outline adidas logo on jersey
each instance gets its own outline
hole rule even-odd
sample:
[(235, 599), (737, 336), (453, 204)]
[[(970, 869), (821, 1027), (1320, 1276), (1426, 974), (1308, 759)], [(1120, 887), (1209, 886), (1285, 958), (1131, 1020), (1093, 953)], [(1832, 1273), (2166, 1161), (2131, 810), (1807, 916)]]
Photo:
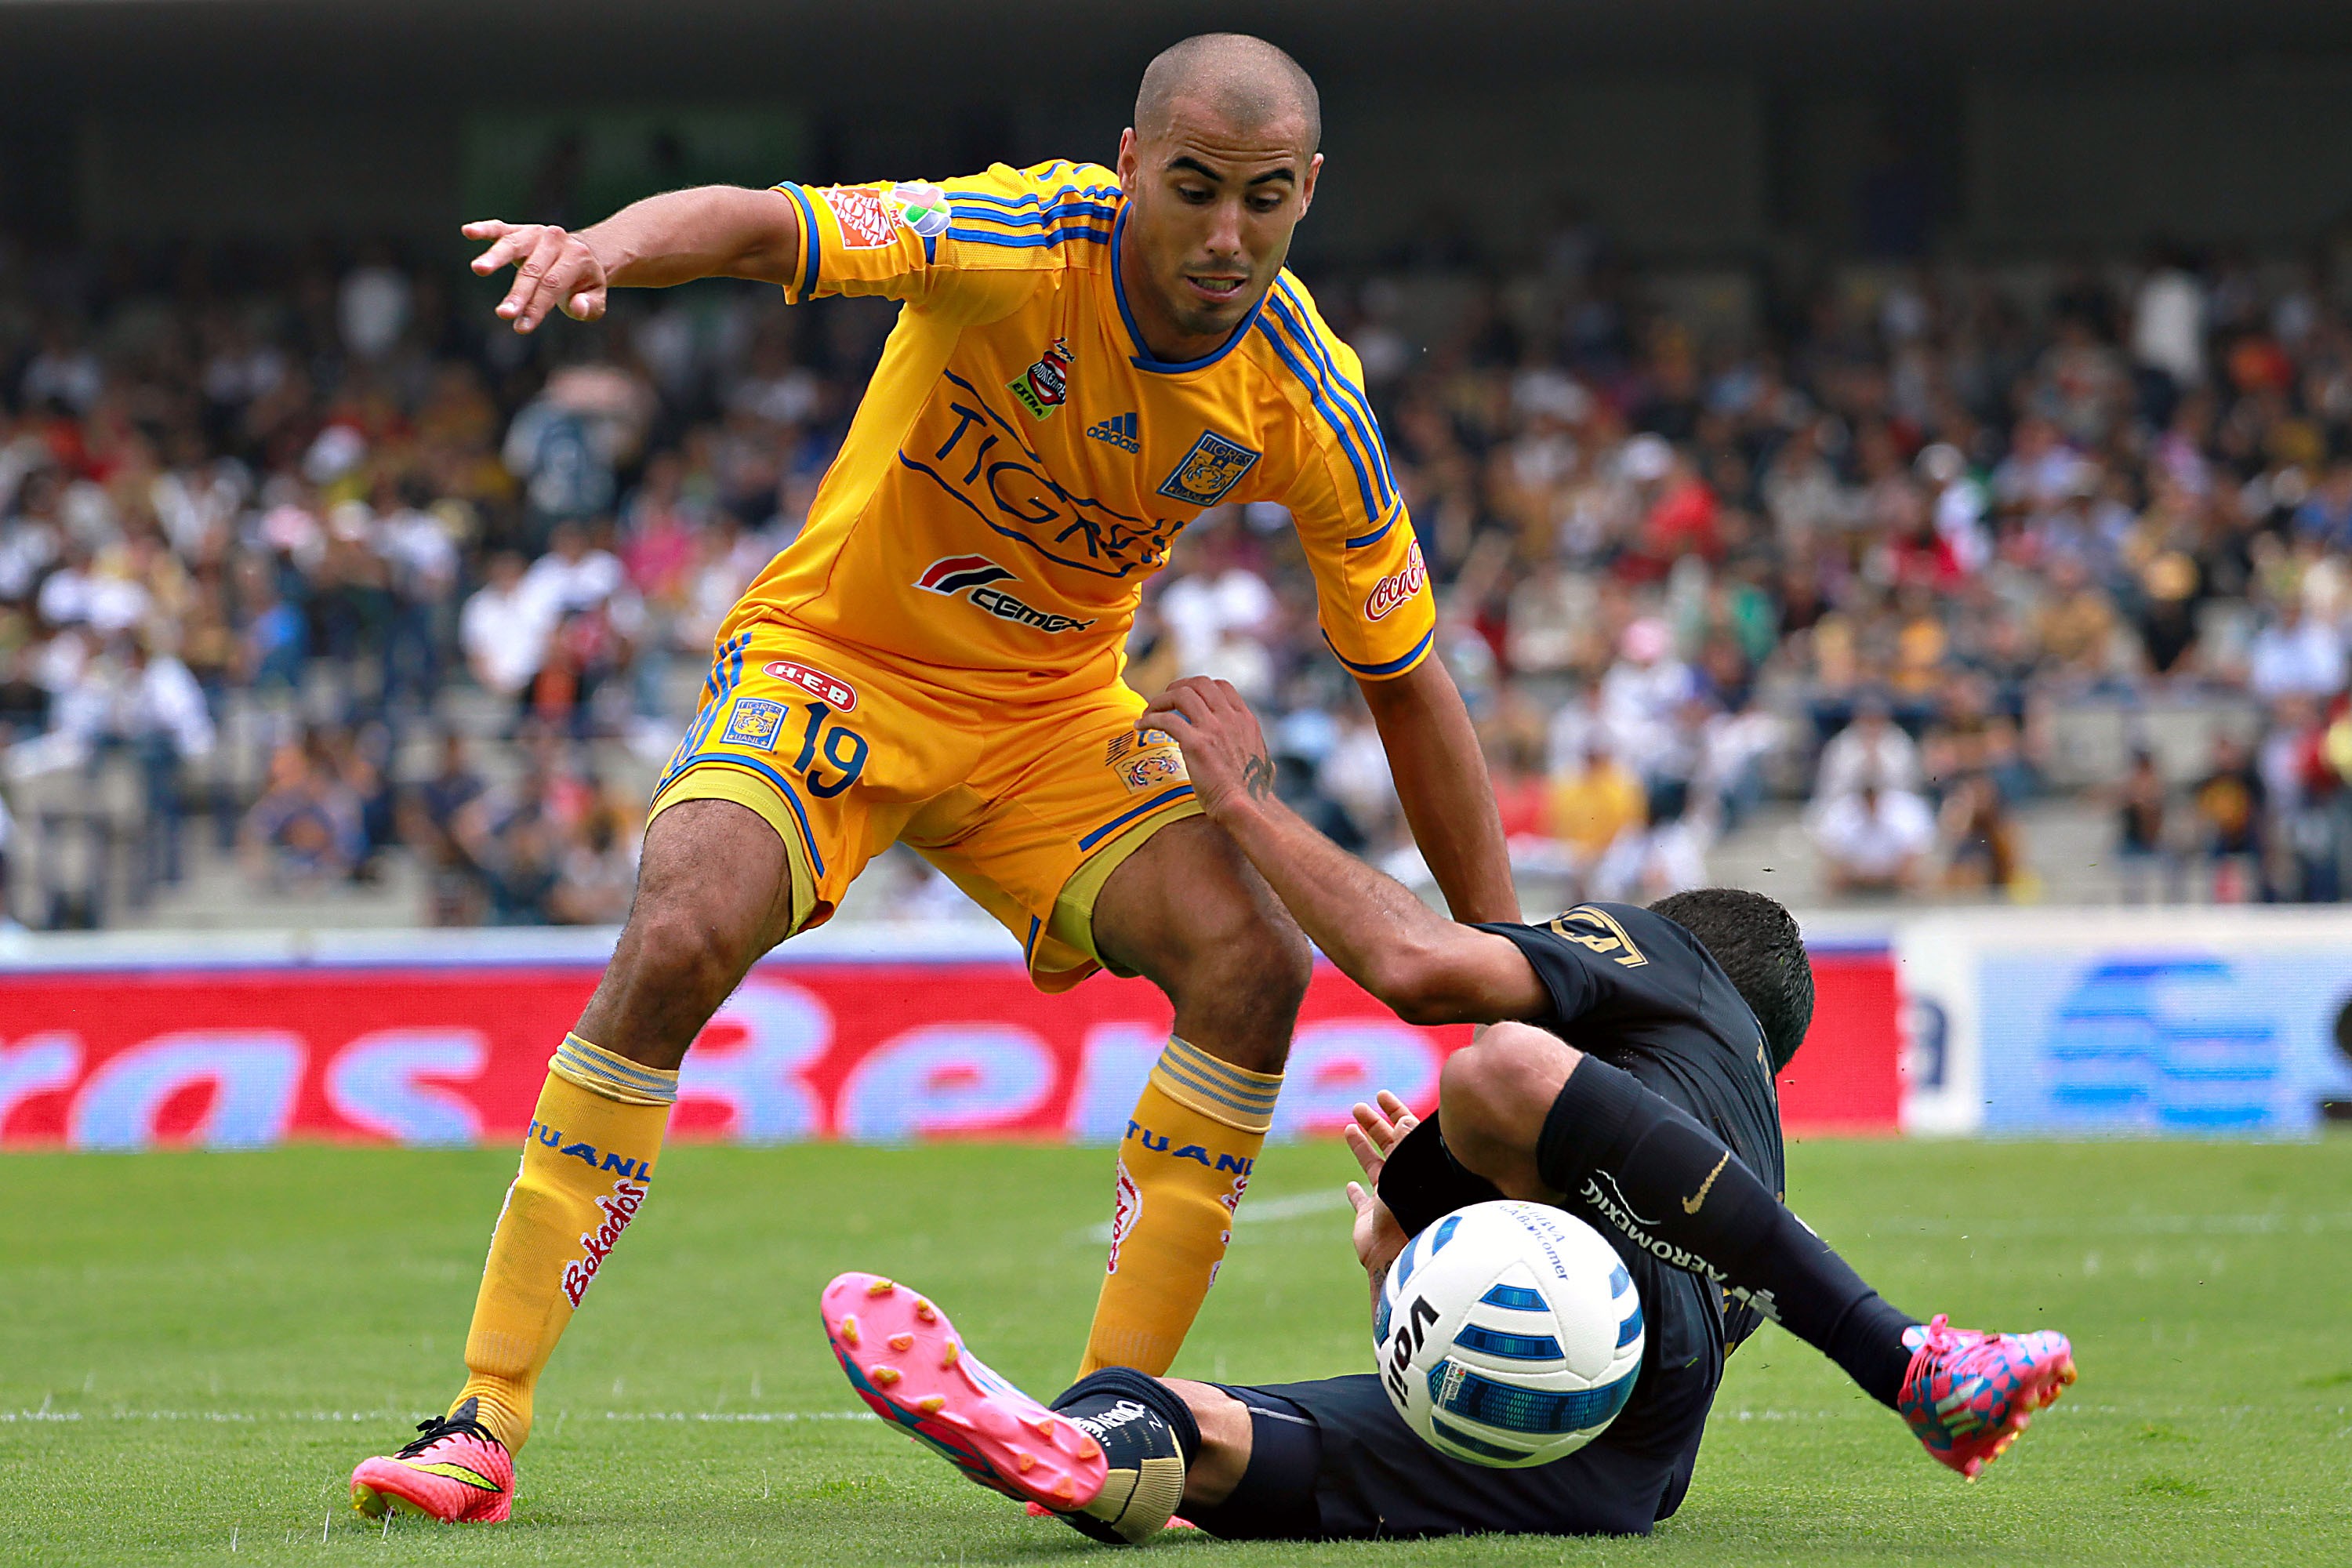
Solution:
[(1086, 433), (1090, 438), (1103, 441), (1135, 455), (1139, 449), (1139, 415), (1131, 412), (1108, 417), (1090, 426)]

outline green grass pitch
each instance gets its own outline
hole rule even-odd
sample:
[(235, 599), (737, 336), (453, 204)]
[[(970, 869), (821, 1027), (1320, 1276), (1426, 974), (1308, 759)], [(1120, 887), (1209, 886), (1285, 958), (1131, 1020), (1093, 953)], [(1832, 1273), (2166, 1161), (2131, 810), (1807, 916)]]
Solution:
[[(259, 1153), (0, 1158), (0, 1562), (709, 1563), (1069, 1562), (1100, 1550), (977, 1489), (858, 1410), (824, 1347), (814, 1304), (823, 1281), (845, 1267), (887, 1270), (939, 1297), (982, 1355), (1046, 1394), (1070, 1372), (1094, 1297), (1108, 1193), (1107, 1151), (1027, 1147), (733, 1149), (688, 1145), (670, 1151), (655, 1198), (589, 1299), (543, 1384), (514, 1522), (500, 1528), (366, 1524), (347, 1510), (344, 1474), (449, 1394), (487, 1236), (513, 1154), (299, 1148)], [(1175, 1534), (1151, 1549), (1162, 1561), (1200, 1563), (2352, 1563), (2352, 1140), (2294, 1145), (1806, 1142), (1791, 1150), (1792, 1203), (1897, 1302), (1979, 1327), (2062, 1326), (2074, 1335), (2084, 1380), (1975, 1486), (1929, 1463), (1899, 1426), (1801, 1344), (1769, 1328), (1733, 1360), (1687, 1503), (1648, 1542), (1503, 1540), (1246, 1547)], [(1333, 1191), (1349, 1167), (1338, 1144), (1278, 1145), (1264, 1159), (1228, 1263), (1177, 1371), (1233, 1381), (1272, 1380), (1368, 1369), (1367, 1310)]]

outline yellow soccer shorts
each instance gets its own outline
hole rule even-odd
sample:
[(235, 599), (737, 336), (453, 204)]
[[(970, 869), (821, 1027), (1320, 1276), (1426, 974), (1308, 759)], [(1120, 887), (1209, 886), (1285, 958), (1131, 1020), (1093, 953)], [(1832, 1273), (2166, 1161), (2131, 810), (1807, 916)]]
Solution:
[(897, 672), (845, 646), (781, 623), (758, 621), (720, 643), (698, 712), (655, 791), (650, 816), (691, 799), (728, 799), (759, 813), (782, 837), (792, 864), (794, 931), (824, 922), (867, 861), (896, 841), (908, 844), (1020, 940), (1034, 984), (1045, 992), (1066, 990), (1105, 963), (1092, 938), (1094, 900), (1110, 873), (1161, 827), (1201, 812), (1176, 746), (1162, 731), (1135, 730), (1145, 700), (1120, 680), (1079, 697), (1011, 707)]

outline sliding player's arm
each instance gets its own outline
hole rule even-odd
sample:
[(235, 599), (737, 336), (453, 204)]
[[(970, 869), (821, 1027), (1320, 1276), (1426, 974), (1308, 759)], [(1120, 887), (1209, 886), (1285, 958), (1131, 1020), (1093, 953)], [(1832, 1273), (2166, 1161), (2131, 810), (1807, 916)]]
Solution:
[(1549, 994), (1528, 961), (1509, 939), (1451, 921), (1431, 910), (1405, 887), (1340, 849), (1275, 797), (1274, 769), (1256, 720), (1232, 685), (1202, 677), (1173, 682), (1139, 722), (1165, 730), (1178, 741), (1203, 811), (1232, 836), (1320, 949), (1346, 973), (1403, 1018), (1412, 1023), (1486, 1022), (1540, 1016), (1551, 1005)]
[(492, 242), (470, 265), (477, 275), (487, 277), (508, 265), (517, 268), (514, 283), (496, 311), (520, 332), (530, 332), (557, 309), (576, 320), (594, 321), (605, 312), (609, 288), (667, 287), (705, 278), (724, 277), (785, 284), (793, 279), (803, 256), (801, 205), (783, 191), (711, 186), (665, 193), (638, 201), (577, 234), (556, 226), (484, 220), (464, 226), (466, 237)]

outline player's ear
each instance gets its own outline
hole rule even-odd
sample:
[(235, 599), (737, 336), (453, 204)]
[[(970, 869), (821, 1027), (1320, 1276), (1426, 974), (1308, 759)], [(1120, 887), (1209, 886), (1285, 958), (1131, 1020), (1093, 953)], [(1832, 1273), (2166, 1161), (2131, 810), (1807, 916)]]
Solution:
[(1304, 179), (1300, 187), (1299, 216), (1303, 217), (1310, 207), (1313, 200), (1318, 177), (1324, 160), (1323, 154), (1317, 153), (1310, 156)]
[(1122, 189), (1129, 195), (1133, 192), (1139, 165), (1137, 132), (1132, 126), (1122, 131), (1117, 160), (1117, 171)]

